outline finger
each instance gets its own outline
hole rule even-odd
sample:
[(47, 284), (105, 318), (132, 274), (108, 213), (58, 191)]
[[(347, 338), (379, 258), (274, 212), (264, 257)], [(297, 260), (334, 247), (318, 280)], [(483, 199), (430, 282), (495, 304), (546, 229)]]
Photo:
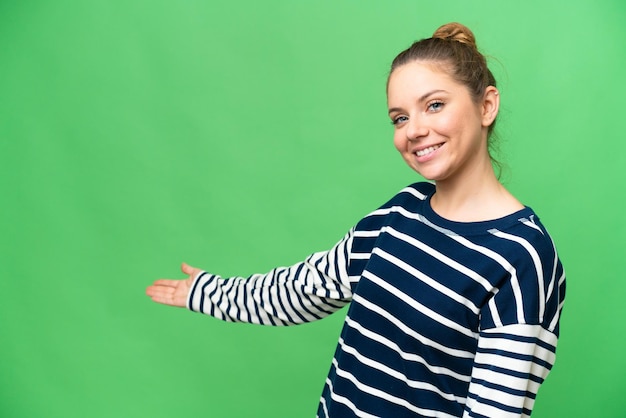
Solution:
[(194, 268), (185, 263), (182, 263), (181, 268), (182, 272), (188, 275), (190, 275), (194, 274), (195, 270), (198, 270)]
[(158, 279), (151, 285), (154, 286), (159, 286), (176, 288), (180, 282), (180, 280), (164, 279)]
[(183, 301), (178, 298), (176, 298), (171, 295), (166, 295), (156, 294), (149, 297), (155, 302), (171, 306), (180, 307), (184, 307), (185, 305), (184, 301)]
[(148, 286), (146, 289), (146, 294), (151, 297), (163, 297), (170, 296), (174, 293), (174, 289), (170, 287), (156, 286)]
[(146, 290), (146, 294), (155, 302), (168, 305), (181, 307), (185, 306), (185, 299), (176, 294), (176, 289), (171, 287), (157, 286), (149, 286)]
[(181, 270), (191, 278), (195, 279), (202, 271), (203, 270), (187, 265), (186, 263), (182, 263), (181, 268)]

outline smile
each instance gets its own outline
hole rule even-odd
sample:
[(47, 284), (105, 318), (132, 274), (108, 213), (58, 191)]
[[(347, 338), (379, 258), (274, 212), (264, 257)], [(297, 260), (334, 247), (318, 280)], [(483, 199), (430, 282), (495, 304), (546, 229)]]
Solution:
[(421, 157), (429, 154), (441, 147), (441, 144), (437, 144), (439, 145), (434, 145), (424, 149), (420, 150), (417, 151), (416, 154), (418, 157)]

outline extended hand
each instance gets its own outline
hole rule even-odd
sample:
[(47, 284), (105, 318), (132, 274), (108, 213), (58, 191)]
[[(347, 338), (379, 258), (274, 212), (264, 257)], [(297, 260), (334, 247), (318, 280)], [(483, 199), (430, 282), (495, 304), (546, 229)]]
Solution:
[(185, 307), (187, 299), (193, 280), (201, 270), (183, 263), (181, 267), (182, 272), (190, 276), (186, 279), (179, 280), (163, 279), (156, 280), (152, 285), (147, 287), (146, 294), (155, 302), (177, 307)]

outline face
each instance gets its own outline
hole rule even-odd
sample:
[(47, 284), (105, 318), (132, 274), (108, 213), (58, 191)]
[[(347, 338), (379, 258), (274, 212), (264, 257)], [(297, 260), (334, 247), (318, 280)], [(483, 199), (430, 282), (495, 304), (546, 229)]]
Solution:
[(428, 180), (439, 182), (471, 178), (472, 174), (491, 167), (487, 146), (487, 132), (497, 113), (498, 96), (494, 86), (486, 90), (485, 99), (475, 104), (466, 86), (457, 82), (444, 71), (432, 63), (414, 61), (396, 68), (390, 76), (388, 84), (388, 99), (389, 115), (394, 126), (394, 144), (408, 165)]

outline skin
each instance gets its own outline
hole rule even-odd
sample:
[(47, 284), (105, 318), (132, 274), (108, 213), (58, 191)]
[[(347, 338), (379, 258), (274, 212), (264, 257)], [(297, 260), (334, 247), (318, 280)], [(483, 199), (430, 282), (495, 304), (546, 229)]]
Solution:
[[(495, 87), (488, 86), (480, 100), (473, 100), (467, 87), (453, 79), (439, 63), (415, 61), (396, 68), (390, 76), (388, 84), (388, 99), (389, 115), (394, 125), (394, 145), (409, 166), (425, 178), (436, 183), (436, 192), (431, 200), (433, 210), (446, 219), (462, 222), (471, 222), (495, 219), (514, 213), (524, 207), (497, 181), (487, 149), (488, 128), (495, 120), (499, 107), (499, 93)], [(185, 307), (188, 295), (194, 280), (201, 270), (182, 263), (181, 270), (188, 278), (180, 280), (159, 279), (146, 289), (146, 293), (154, 302), (177, 307)]]
[(152, 285), (147, 287), (146, 294), (155, 302), (176, 307), (185, 307), (186, 305), (187, 297), (190, 291), (194, 279), (201, 271), (200, 269), (192, 267), (184, 263), (181, 266), (181, 271), (188, 276), (187, 279), (180, 280), (164, 279), (156, 280)]
[(495, 86), (488, 86), (480, 100), (473, 100), (468, 88), (454, 79), (445, 71), (443, 66), (433, 62), (413, 61), (395, 69), (390, 76), (388, 86), (388, 101), (389, 115), (394, 125), (394, 145), (409, 166), (425, 178), (436, 183), (436, 192), (431, 201), (434, 210), (442, 217), (459, 222), (472, 222), (500, 218), (524, 208), (498, 181), (490, 160), (487, 143), (489, 126), (495, 121), (499, 107), (499, 94)]

